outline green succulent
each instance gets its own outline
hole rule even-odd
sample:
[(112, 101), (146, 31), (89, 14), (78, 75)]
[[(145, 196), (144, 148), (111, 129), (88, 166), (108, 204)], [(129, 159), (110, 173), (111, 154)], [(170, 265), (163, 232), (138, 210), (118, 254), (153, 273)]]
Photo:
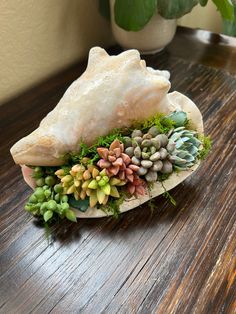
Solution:
[(176, 128), (177, 127), (185, 126), (187, 122), (188, 121), (186, 112), (182, 111), (175, 111), (173, 112), (166, 117), (166, 118), (171, 119), (174, 123)]
[(71, 221), (76, 222), (76, 217), (74, 213), (70, 208), (67, 195), (62, 195), (63, 188), (61, 184), (57, 184), (53, 186), (46, 185), (42, 187), (37, 187), (33, 193), (29, 198), (25, 206), (26, 210), (35, 216), (40, 217), (46, 222), (52, 222), (54, 217), (58, 216), (61, 218), (66, 218)]
[(32, 176), (35, 180), (36, 187), (34, 191), (29, 198), (25, 206), (25, 210), (29, 212), (33, 215), (41, 219), (46, 223), (52, 223), (57, 218), (67, 218), (67, 219), (75, 222), (76, 218), (75, 214), (70, 208), (68, 201), (68, 197), (65, 195), (63, 195), (63, 187), (54, 173), (56, 168), (54, 167), (38, 167), (33, 167), (33, 172)]
[(57, 183), (57, 179), (53, 172), (55, 172), (54, 167), (43, 167), (35, 166), (37, 167), (33, 167), (33, 172), (32, 176), (35, 180), (35, 182), (37, 187), (43, 187), (44, 185), (53, 186)]
[(120, 179), (114, 177), (110, 178), (106, 175), (106, 172), (104, 168), (101, 172), (91, 180), (88, 186), (89, 192), (88, 194), (90, 202), (90, 206), (92, 207), (96, 206), (97, 203), (105, 205), (106, 205), (107, 202), (110, 195), (111, 196), (115, 198), (119, 198), (120, 196), (118, 190), (116, 186), (120, 186), (125, 184), (125, 182), (120, 180)]
[(167, 146), (167, 150), (169, 154), (169, 159), (174, 165), (176, 169), (181, 170), (185, 170), (193, 166), (196, 162), (200, 147), (202, 143), (197, 137), (197, 131), (188, 130), (184, 127), (178, 127), (172, 131), (172, 132), (169, 136), (169, 141)]
[(166, 147), (168, 143), (168, 136), (165, 134), (160, 134), (158, 128), (154, 125), (148, 129), (147, 133), (143, 134), (142, 130), (136, 129), (132, 132), (131, 137), (124, 137), (125, 153), (131, 158), (131, 162), (135, 165), (139, 167), (137, 174), (144, 177), (147, 182), (157, 182), (159, 173), (169, 174), (173, 172), (172, 163), (168, 159), (168, 153)]
[(73, 166), (69, 172), (67, 175), (63, 170), (64, 169), (59, 169), (55, 174), (60, 178), (63, 189), (63, 194), (72, 194), (77, 201), (84, 200), (88, 197), (89, 201), (90, 207), (94, 207), (97, 203), (105, 205), (107, 203), (109, 196), (116, 198), (120, 196), (118, 191), (117, 186), (121, 186), (125, 184), (125, 181), (120, 180), (119, 178), (113, 177), (111, 178), (107, 176), (105, 168), (101, 171), (95, 166), (88, 163), (86, 165), (78, 164)]

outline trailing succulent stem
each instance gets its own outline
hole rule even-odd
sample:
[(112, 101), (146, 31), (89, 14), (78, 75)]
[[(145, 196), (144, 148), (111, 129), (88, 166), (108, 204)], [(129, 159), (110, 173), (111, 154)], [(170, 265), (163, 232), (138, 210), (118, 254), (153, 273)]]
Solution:
[(52, 169), (49, 167), (35, 167), (34, 169), (33, 176), (35, 179), (37, 186), (33, 193), (29, 198), (25, 206), (25, 209), (32, 214), (37, 217), (43, 219), (44, 222), (51, 222), (58, 217), (62, 219), (65, 218), (74, 222), (76, 222), (76, 217), (74, 213), (70, 208), (68, 201), (68, 196), (63, 194), (63, 187), (59, 184), (57, 179), (55, 175), (47, 175), (48, 173), (52, 173)]

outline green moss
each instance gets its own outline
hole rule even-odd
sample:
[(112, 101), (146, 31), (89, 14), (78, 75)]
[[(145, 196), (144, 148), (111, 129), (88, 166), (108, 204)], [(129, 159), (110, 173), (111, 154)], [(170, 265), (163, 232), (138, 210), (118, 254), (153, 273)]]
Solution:
[(160, 114), (156, 114), (155, 116), (140, 122), (135, 122), (133, 125), (134, 128), (139, 129), (145, 132), (146, 131), (153, 126), (156, 126), (158, 129), (160, 133), (166, 133), (175, 127), (175, 122), (171, 119), (164, 116), (166, 115)]
[(176, 201), (175, 200), (168, 191), (166, 191), (163, 193), (163, 197), (167, 199), (172, 205), (176, 206)]
[(158, 175), (158, 181), (162, 182), (166, 180), (170, 177), (171, 174), (164, 174), (159, 172)]
[(157, 207), (156, 205), (155, 198), (153, 199), (149, 199), (151, 200), (147, 201), (147, 205), (151, 212), (151, 214), (152, 216)]
[(183, 125), (186, 129), (190, 130), (194, 130), (192, 126), (192, 121), (190, 119), (186, 119), (186, 120)]
[(71, 166), (67, 165), (63, 165), (65, 166), (58, 167), (57, 170), (59, 169), (63, 169), (65, 173), (65, 175), (69, 174), (71, 169)]
[(210, 151), (212, 146), (212, 142), (209, 136), (199, 135), (198, 138), (202, 143), (203, 147), (199, 152), (197, 157), (199, 158), (197, 159), (204, 160), (206, 158)]
[(94, 145), (98, 147), (106, 147), (108, 148), (112, 142), (116, 139), (122, 141), (123, 137), (122, 134), (122, 130), (118, 129), (114, 129), (113, 132), (105, 136), (100, 136), (97, 141)]
[(90, 163), (94, 163), (100, 159), (99, 154), (98, 156), (97, 149), (98, 147), (102, 147), (109, 148), (112, 142), (116, 139), (120, 140), (122, 143), (123, 139), (123, 135), (121, 134), (121, 130), (117, 129), (114, 129), (113, 132), (105, 136), (101, 136), (97, 138), (96, 142), (91, 146), (89, 146), (83, 142), (81, 142), (80, 147), (80, 152), (70, 152), (65, 158), (66, 162), (69, 164), (73, 165), (79, 163), (85, 157), (91, 158), (90, 159)]
[(171, 195), (166, 189), (163, 183), (162, 181), (161, 183), (164, 190), (164, 193), (161, 195), (168, 200), (172, 205), (176, 206), (176, 202), (175, 200)]
[(153, 182), (152, 182), (147, 182), (147, 187), (150, 192), (151, 192), (152, 188), (153, 190), (154, 184)]

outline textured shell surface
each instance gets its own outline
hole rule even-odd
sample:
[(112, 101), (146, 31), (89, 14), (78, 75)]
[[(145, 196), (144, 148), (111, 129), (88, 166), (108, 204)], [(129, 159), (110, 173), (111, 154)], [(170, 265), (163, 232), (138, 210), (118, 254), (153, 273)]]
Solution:
[(16, 163), (20, 164), (50, 166), (62, 165), (63, 161), (62, 156), (69, 151), (78, 151), (80, 146), (81, 141), (90, 144), (99, 136), (109, 133), (112, 129), (125, 126), (130, 126), (134, 120), (139, 120), (151, 116), (161, 109), (165, 110), (164, 99), (170, 87), (170, 81), (159, 71), (151, 70), (146, 67), (145, 61), (140, 59), (140, 53), (136, 50), (128, 50), (116, 56), (109, 56), (103, 48), (95, 47), (90, 50), (87, 68), (83, 74), (75, 81), (71, 84), (58, 104), (41, 122), (38, 128), (30, 134), (19, 141), (11, 148), (11, 153)]

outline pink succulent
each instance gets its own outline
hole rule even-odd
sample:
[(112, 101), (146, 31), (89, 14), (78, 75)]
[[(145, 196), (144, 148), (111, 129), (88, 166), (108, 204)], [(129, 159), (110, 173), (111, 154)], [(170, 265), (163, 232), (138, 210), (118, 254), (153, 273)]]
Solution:
[(97, 165), (102, 169), (106, 169), (106, 172), (109, 177), (113, 176), (117, 176), (120, 180), (125, 180), (129, 182), (133, 182), (135, 173), (139, 170), (138, 166), (131, 163), (131, 159), (128, 155), (124, 153), (124, 144), (120, 143), (119, 139), (115, 139), (111, 144), (109, 148), (110, 149), (101, 147), (97, 148), (98, 155), (102, 158), (98, 161)]
[(133, 181), (128, 183), (127, 187), (127, 191), (132, 195), (144, 195), (146, 192), (146, 184), (142, 179), (138, 178), (140, 177), (136, 174), (135, 173)]

